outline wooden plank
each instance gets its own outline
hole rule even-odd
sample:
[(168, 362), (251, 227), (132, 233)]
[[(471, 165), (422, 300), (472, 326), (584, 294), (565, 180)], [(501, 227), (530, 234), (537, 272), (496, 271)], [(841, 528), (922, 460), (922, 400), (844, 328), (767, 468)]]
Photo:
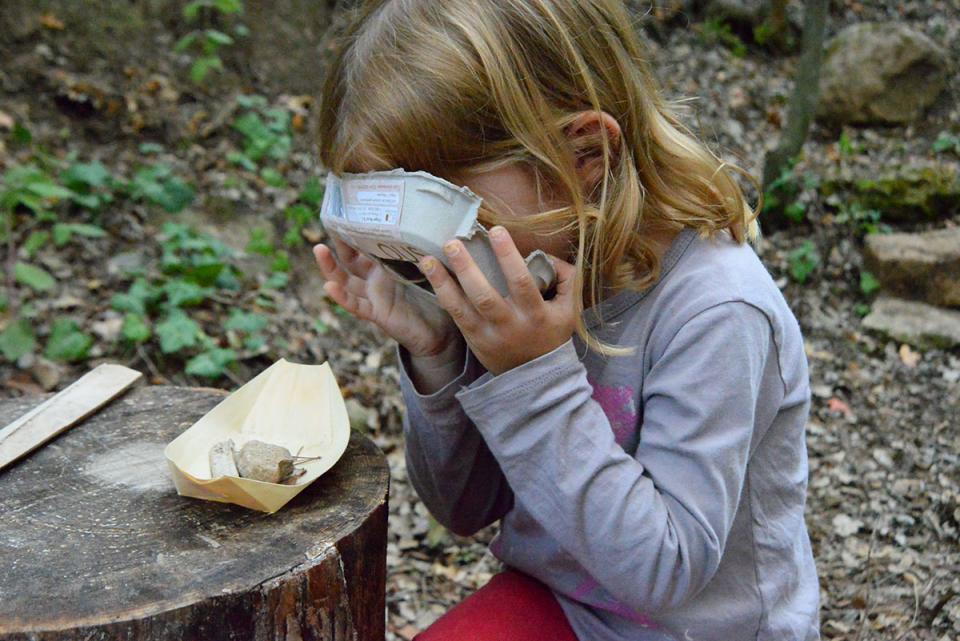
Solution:
[(0, 430), (0, 470), (74, 425), (94, 412), (126, 389), (142, 376), (141, 372), (118, 364), (104, 363), (90, 371), (46, 401), (37, 406)]

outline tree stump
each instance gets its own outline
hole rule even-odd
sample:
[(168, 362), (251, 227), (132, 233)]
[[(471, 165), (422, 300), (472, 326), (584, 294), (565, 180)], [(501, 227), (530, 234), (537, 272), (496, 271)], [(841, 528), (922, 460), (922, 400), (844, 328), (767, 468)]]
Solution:
[[(161, 386), (141, 386), (132, 388), (92, 416), (0, 473), (0, 641), (147, 640), (153, 641), (272, 640), (295, 641), (384, 641), (385, 628), (386, 535), (389, 470), (381, 451), (368, 438), (352, 431), (348, 449), (335, 465), (273, 516), (232, 505), (177, 496), (162, 452), (165, 445), (224, 398), (223, 390)], [(48, 396), (0, 401), (0, 425), (7, 424)]]

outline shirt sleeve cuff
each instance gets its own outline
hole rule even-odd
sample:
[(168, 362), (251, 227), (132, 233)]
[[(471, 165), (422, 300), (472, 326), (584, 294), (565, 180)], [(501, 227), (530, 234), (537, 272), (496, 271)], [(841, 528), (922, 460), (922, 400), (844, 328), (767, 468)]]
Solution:
[(468, 414), (482, 414), (484, 406), (490, 407), (494, 412), (499, 411), (490, 406), (492, 402), (500, 403), (508, 398), (518, 399), (532, 393), (537, 393), (545, 386), (549, 385), (559, 378), (583, 371), (583, 367), (571, 338), (554, 350), (514, 368), (495, 376), (488, 372), (454, 394)]
[(413, 384), (411, 374), (410, 355), (408, 351), (398, 344), (397, 348), (397, 360), (399, 364), (401, 388), (408, 397), (416, 400), (423, 410), (442, 410), (452, 403), (456, 402), (455, 393), (460, 389), (470, 384), (487, 373), (468, 347), (466, 349), (466, 357), (464, 361), (464, 367), (458, 375), (438, 390), (430, 394), (421, 394)]

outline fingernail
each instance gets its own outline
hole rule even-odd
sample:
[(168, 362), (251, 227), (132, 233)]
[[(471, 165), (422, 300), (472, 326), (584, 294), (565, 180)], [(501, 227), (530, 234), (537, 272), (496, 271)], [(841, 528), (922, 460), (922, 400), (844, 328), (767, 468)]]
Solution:
[(426, 274), (431, 274), (435, 271), (436, 267), (436, 260), (431, 257), (423, 257), (420, 262), (420, 269)]
[(454, 256), (458, 254), (460, 250), (459, 242), (455, 241), (448, 241), (443, 248), (445, 253), (449, 256)]
[(490, 237), (496, 240), (503, 240), (506, 236), (506, 230), (501, 226), (496, 226), (491, 229), (489, 233)]

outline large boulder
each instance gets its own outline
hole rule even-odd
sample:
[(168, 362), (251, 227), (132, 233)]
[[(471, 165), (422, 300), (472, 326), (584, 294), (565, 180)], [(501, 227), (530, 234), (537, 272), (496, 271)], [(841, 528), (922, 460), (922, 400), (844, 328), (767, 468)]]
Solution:
[(960, 171), (955, 165), (932, 163), (911, 165), (893, 170), (882, 170), (876, 174), (852, 173), (847, 170), (825, 177), (821, 186), (823, 195), (852, 199), (867, 208), (879, 210), (885, 220), (895, 222), (924, 222), (946, 218), (960, 211)]
[(960, 307), (960, 227), (915, 234), (901, 233), (888, 235), (874, 234), (867, 236), (864, 256), (866, 268), (877, 277), (885, 291), (907, 298), (917, 298), (933, 305)]
[(882, 333), (895, 339), (923, 349), (949, 349), (960, 344), (960, 312), (943, 309), (918, 302), (888, 297), (880, 297), (875, 301), (870, 314), (863, 319), (862, 323), (865, 328)]
[(861, 23), (845, 28), (827, 44), (820, 82), (821, 97), (817, 115), (823, 120), (840, 124), (903, 124), (917, 119), (945, 88), (949, 71), (948, 57), (944, 49), (922, 34), (899, 23)]

